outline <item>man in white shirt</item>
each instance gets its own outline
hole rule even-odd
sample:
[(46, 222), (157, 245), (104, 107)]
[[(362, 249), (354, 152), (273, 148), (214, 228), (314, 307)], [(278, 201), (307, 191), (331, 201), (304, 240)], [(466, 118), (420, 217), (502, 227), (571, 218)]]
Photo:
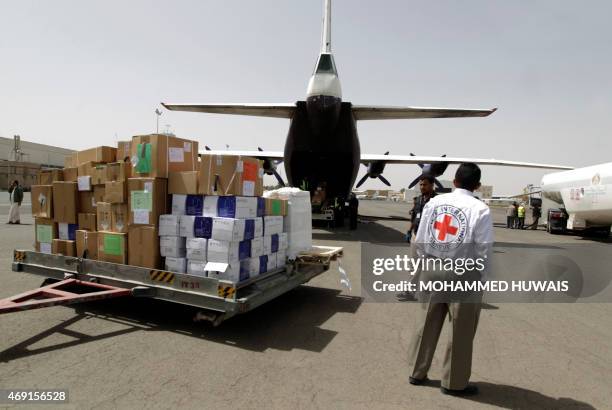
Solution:
[[(473, 196), (473, 191), (480, 187), (481, 172), (478, 166), (472, 163), (464, 163), (459, 166), (454, 179), (455, 190), (451, 193), (436, 196), (430, 200), (424, 208), (420, 226), (416, 235), (417, 253), (422, 257), (436, 259), (481, 258), (486, 261), (490, 249), (493, 243), (493, 226), (489, 207)], [(481, 308), (480, 297), (469, 301), (455, 302), (451, 300), (435, 301), (431, 300), (425, 305), (422, 320), (413, 337), (410, 349), (410, 364), (412, 368), (410, 383), (414, 385), (421, 385), (427, 380), (427, 376), (443, 324), (448, 313), (453, 324), (444, 359), (441, 389), (444, 394), (460, 396), (477, 394), (477, 386), (468, 384), (471, 373), (472, 347)], [(477, 273), (478, 280), (484, 280), (485, 268)]]

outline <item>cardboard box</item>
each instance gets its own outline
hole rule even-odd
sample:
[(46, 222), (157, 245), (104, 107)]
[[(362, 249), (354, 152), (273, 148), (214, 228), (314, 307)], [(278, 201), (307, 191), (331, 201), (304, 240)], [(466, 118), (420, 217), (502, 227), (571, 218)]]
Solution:
[(78, 191), (82, 192), (83, 191), (92, 191), (93, 187), (91, 181), (91, 176), (87, 175), (77, 176), (77, 183)]
[(250, 251), (251, 245), (249, 240), (242, 241), (238, 242), (234, 241), (222, 241), (214, 239), (209, 239), (207, 247), (207, 260), (210, 262), (216, 262), (232, 264), (250, 257)]
[(128, 264), (135, 266), (145, 267), (153, 269), (161, 269), (160, 246), (158, 232), (154, 226), (130, 226), (128, 234)]
[(254, 238), (255, 224), (255, 219), (240, 219), (216, 217), (212, 219), (212, 223), (211, 238), (226, 241), (240, 241)]
[(186, 195), (185, 212), (186, 215), (202, 216), (203, 212), (204, 196), (200, 195)]
[(255, 277), (268, 271), (268, 259), (267, 255), (260, 255), (262, 256), (252, 257), (246, 260), (248, 265), (249, 273), (249, 278)]
[(67, 168), (72, 168), (77, 167), (78, 164), (76, 162), (76, 156), (72, 154), (68, 155), (66, 155), (64, 159), (64, 167)]
[(108, 262), (123, 264), (127, 263), (128, 250), (127, 245), (127, 234), (123, 233), (102, 232), (98, 232), (98, 260)]
[(206, 263), (205, 268), (208, 277), (220, 280), (231, 281), (229, 282), (238, 283), (243, 281), (249, 279), (249, 267), (246, 261), (236, 262), (228, 264), (227, 263), (209, 262)]
[(72, 167), (81, 165), (88, 162), (97, 162), (101, 163), (114, 162), (116, 161), (117, 148), (105, 146), (98, 147), (76, 152), (69, 157), (71, 158), (65, 160), (65, 167)]
[(93, 189), (93, 204), (94, 208), (96, 207), (98, 202), (104, 202), (105, 192), (105, 185), (95, 185)]
[(267, 265), (268, 271), (270, 271), (276, 269), (277, 269), (277, 254), (279, 253), (273, 253), (275, 254), (270, 254), (266, 255), (268, 260), (268, 264)]
[(72, 223), (76, 224), (77, 222), (78, 199), (77, 198), (77, 183), (73, 182), (53, 182), (53, 209), (54, 221), (59, 222)]
[(186, 241), (186, 256), (188, 260), (192, 260), (202, 262), (207, 262), (207, 239), (203, 238), (188, 238)]
[(98, 232), (92, 232), (84, 230), (76, 230), (76, 256), (82, 258), (97, 260), (98, 258)]
[(63, 170), (59, 169), (41, 169), (38, 174), (38, 185), (52, 185), (53, 182), (58, 181), (63, 181)]
[(274, 234), (272, 235), (268, 235), (263, 237), (263, 254), (269, 254), (278, 252), (280, 243), (278, 234)]
[(97, 231), (103, 231), (121, 233), (128, 233), (128, 219), (127, 204), (113, 204), (106, 202), (97, 202)]
[(60, 223), (62, 222), (58, 223), (58, 238), (61, 240), (72, 240), (72, 241), (76, 240), (76, 231), (78, 228), (78, 224)]
[(128, 178), (132, 177), (132, 168), (130, 162), (114, 162), (106, 165), (106, 182), (114, 181), (127, 182)]
[(270, 216), (286, 216), (287, 214), (288, 201), (287, 200), (271, 198), (263, 198), (265, 203), (265, 215)]
[(108, 182), (108, 180), (105, 184), (104, 202), (115, 203), (127, 203), (127, 182), (115, 181)]
[(53, 185), (32, 185), (31, 188), (31, 198), (32, 214), (34, 217), (49, 218), (53, 217)]
[(166, 214), (164, 215), (160, 215), (159, 220), (159, 236), (180, 236), (180, 215), (170, 215)]
[(97, 213), (78, 213), (78, 226), (80, 230), (93, 231), (97, 230)]
[(77, 182), (78, 172), (78, 168), (76, 167), (68, 167), (63, 169), (63, 180), (67, 182)]
[(96, 186), (97, 185), (105, 185), (106, 181), (106, 164), (98, 164), (94, 167), (92, 175), (92, 185)]
[(129, 162), (131, 157), (131, 141), (118, 141), (117, 146), (117, 152), (116, 157), (117, 161), (125, 161)]
[(96, 172), (96, 168), (98, 165), (102, 165), (102, 163), (96, 162), (87, 162), (80, 164), (77, 168), (77, 175), (80, 176), (89, 176), (93, 179)]
[(212, 232), (212, 227), (213, 223), (212, 218), (208, 217), (197, 216), (187, 215), (180, 215), (180, 222), (179, 235), (183, 237), (190, 238), (194, 237), (201, 238), (211, 238)]
[(287, 257), (287, 251), (285, 250), (280, 250), (276, 253), (277, 261), (277, 268), (280, 268), (285, 266), (286, 265)]
[(167, 213), (167, 180), (159, 178), (129, 178), (128, 183), (129, 225), (153, 225), (157, 224), (160, 215)]
[(250, 253), (251, 257), (258, 257), (264, 254), (264, 239), (263, 237), (259, 237), (251, 240), (251, 249)]
[(80, 191), (82, 192), (78, 192), (79, 206), (79, 212), (84, 213), (96, 213), (96, 202), (94, 196), (94, 192), (84, 191)]
[(219, 217), (238, 218), (253, 218), (257, 217), (257, 198), (253, 197), (237, 196), (219, 196), (217, 200), (217, 214)]
[(186, 240), (184, 237), (168, 236), (161, 236), (159, 240), (159, 247), (161, 256), (166, 257), (184, 258), (186, 254)]
[(173, 194), (172, 196), (171, 213), (174, 215), (185, 215), (186, 213), (186, 201), (187, 195), (183, 194)]
[(153, 134), (149, 135), (134, 136), (132, 140), (130, 157), (134, 166), (132, 171), (134, 176), (145, 177), (149, 177), (168, 178), (169, 172), (192, 171), (197, 171), (198, 159), (198, 142), (160, 134)]
[(168, 180), (168, 194), (189, 194), (194, 195), (199, 194), (198, 186), (199, 184), (199, 171), (185, 171), (181, 172), (170, 172)]
[(37, 252), (48, 253), (52, 253), (52, 243), (53, 239), (57, 239), (57, 224), (54, 220), (47, 218), (43, 218), (35, 217), (35, 248)]
[(211, 155), (203, 154), (201, 157), (199, 186), (200, 192), (206, 195), (227, 195), (250, 196), (261, 196), (263, 193), (263, 162), (255, 158), (229, 155)]
[(52, 243), (52, 254), (60, 254), (66, 256), (76, 256), (76, 244), (75, 240), (68, 240), (54, 239)]
[(205, 268), (206, 266), (206, 262), (199, 261), (195, 260), (189, 260), (188, 258), (187, 265), (187, 274), (203, 277), (207, 277), (207, 273)]
[(283, 232), (284, 224), (284, 218), (281, 216), (264, 216), (263, 218), (264, 232), (264, 236), (267, 236), (275, 234), (279, 234)]
[(166, 257), (165, 260), (165, 270), (178, 273), (186, 273), (187, 265), (187, 260), (184, 258)]

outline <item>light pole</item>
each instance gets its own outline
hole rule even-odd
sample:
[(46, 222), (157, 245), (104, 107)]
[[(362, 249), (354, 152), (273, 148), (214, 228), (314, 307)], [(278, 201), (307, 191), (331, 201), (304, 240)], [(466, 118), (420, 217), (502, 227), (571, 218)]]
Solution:
[(156, 134), (159, 134), (159, 118), (162, 114), (162, 112), (158, 109), (155, 110), (156, 118)]

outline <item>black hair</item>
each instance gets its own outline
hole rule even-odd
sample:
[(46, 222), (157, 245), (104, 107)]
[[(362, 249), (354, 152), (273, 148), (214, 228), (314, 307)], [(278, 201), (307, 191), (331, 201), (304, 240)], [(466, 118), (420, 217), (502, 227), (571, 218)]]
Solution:
[(480, 183), (481, 175), (481, 171), (479, 167), (474, 163), (462, 163), (458, 168), (455, 175), (455, 179), (458, 187), (471, 191), (473, 191), (479, 187)]
[(420, 181), (425, 180), (433, 184), (435, 179), (433, 176), (425, 174), (424, 174), (420, 176)]
[(14, 180), (13, 183), (15, 184), (19, 184), (18, 180)]

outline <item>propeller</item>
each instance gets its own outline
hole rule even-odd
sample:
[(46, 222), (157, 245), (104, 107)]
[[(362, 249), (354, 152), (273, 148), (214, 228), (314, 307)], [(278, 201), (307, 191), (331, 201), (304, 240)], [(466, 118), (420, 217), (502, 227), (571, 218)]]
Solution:
[[(417, 165), (421, 168), (421, 174), (413, 180), (409, 186), (409, 188), (413, 188), (420, 181), (423, 176), (429, 176), (434, 178), (434, 183), (438, 189), (444, 189), (443, 185), (440, 182), (437, 178), (441, 176), (446, 170), (449, 164), (448, 162), (438, 162), (440, 163), (420, 164)], [(440, 157), (442, 158), (446, 157), (446, 153)], [(416, 155), (410, 152), (410, 156), (414, 156)]]
[[(381, 160), (377, 161), (373, 161), (366, 164), (368, 169), (366, 173), (357, 183), (356, 188), (358, 188), (369, 178), (377, 178), (381, 181), (387, 186), (391, 186), (390, 182), (382, 175), (387, 161)], [(388, 156), (389, 152), (388, 151), (383, 154)]]
[[(262, 157), (258, 157), (258, 159), (263, 160), (263, 165), (264, 173), (268, 175), (274, 175), (281, 186), (284, 187), (286, 186), (282, 178), (276, 169), (279, 164), (282, 163), (282, 160), (271, 160), (270, 158)], [(258, 151), (265, 151), (261, 147), (257, 147)]]

